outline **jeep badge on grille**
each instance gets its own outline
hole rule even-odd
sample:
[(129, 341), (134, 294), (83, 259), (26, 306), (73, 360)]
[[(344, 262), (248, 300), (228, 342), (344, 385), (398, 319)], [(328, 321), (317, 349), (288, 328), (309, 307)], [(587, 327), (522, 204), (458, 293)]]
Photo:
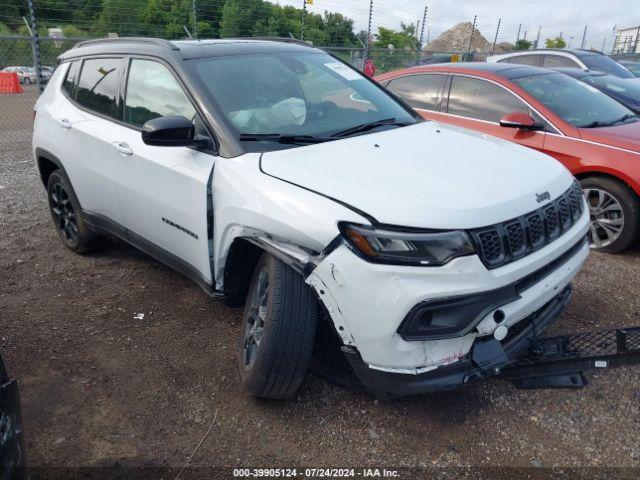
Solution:
[(547, 191), (545, 191), (545, 192), (537, 194), (536, 195), (536, 199), (538, 203), (542, 203), (543, 202), (551, 199), (550, 193)]

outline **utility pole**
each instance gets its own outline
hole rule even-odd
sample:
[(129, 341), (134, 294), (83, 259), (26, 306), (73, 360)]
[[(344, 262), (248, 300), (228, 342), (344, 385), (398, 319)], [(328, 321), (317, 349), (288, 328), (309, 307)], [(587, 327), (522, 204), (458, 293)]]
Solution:
[(31, 23), (31, 41), (33, 58), (39, 95), (43, 91), (44, 87), (42, 79), (41, 61), (40, 40), (38, 35), (36, 18), (33, 4), (33, 0), (28, 0), (28, 5)]
[(603, 40), (601, 52), (604, 53), (605, 49), (606, 41), (608, 39), (604, 38)]
[(612, 47), (611, 54), (612, 54), (616, 53), (613, 51), (615, 50), (618, 43), (617, 24), (613, 26), (612, 33)]
[(585, 25), (584, 31), (583, 34), (581, 43), (581, 47), (579, 48), (584, 49), (585, 47), (585, 45), (587, 33), (588, 25)]
[(519, 24), (518, 32), (517, 34), (516, 43), (520, 40), (520, 36), (522, 28), (522, 24)]
[(192, 11), (193, 23), (192, 27), (193, 33), (193, 37), (197, 39), (198, 35), (197, 34), (197, 22), (196, 5), (196, 1), (198, 0), (192, 0)]
[(474, 15), (474, 19), (473, 21), (472, 28), (469, 41), (467, 52), (467, 56), (469, 56), (471, 51), (472, 45), (473, 36), (474, 34), (477, 22), (477, 15)]
[(416, 49), (416, 65), (419, 65), (420, 57), (423, 46), (424, 32), (427, 18), (428, 8), (429, 7), (425, 6), (420, 31), (417, 48)]
[(369, 56), (371, 36), (372, 21), (373, 7), (373, 0), (370, 0), (369, 11), (368, 23), (367, 32), (367, 37), (365, 45), (364, 55), (363, 62), (363, 69), (365, 63)]
[(304, 41), (305, 18), (306, 20), (306, 4), (307, 0), (302, 0), (303, 2), (302, 16), (301, 23), (301, 28), (300, 39)]
[(496, 45), (499, 33), (501, 22), (501, 18), (500, 18), (497, 25), (496, 32), (492, 48), (491, 53), (491, 55), (494, 55)]
[(535, 49), (539, 48), (539, 44), (541, 36), (541, 26), (539, 26), (539, 27), (535, 43), (534, 48)]

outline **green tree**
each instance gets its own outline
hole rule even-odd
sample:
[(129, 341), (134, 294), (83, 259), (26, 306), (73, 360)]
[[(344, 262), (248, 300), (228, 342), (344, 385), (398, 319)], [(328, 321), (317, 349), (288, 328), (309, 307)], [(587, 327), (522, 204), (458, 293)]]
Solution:
[(239, 2), (232, 0), (227, 0), (222, 10), (222, 19), (220, 23), (220, 38), (236, 37), (240, 36), (242, 19), (242, 14)]
[(390, 45), (397, 49), (402, 49), (415, 50), (418, 45), (418, 41), (415, 36), (415, 25), (413, 24), (407, 25), (401, 22), (401, 31), (396, 31), (379, 26), (377, 39), (374, 45), (377, 48), (386, 48)]
[(561, 49), (566, 48), (567, 45), (565, 40), (561, 37), (557, 37), (553, 39), (549, 38), (548, 37), (545, 41), (546, 48), (554, 48)]
[(515, 43), (514, 48), (516, 50), (527, 50), (531, 49), (532, 44), (533, 43), (528, 40), (524, 39), (520, 39)]

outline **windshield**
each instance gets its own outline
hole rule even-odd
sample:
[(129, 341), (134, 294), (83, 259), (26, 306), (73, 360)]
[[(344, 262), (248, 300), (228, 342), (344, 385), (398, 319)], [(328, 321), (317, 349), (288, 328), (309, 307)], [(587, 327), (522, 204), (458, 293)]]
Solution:
[(640, 77), (640, 63), (630, 62), (624, 62), (624, 66), (630, 70), (635, 76)]
[(636, 100), (640, 100), (640, 79), (632, 78), (634, 79), (623, 79), (610, 75), (595, 75), (593, 76), (588, 76), (582, 79), (584, 81), (590, 84), (604, 89), (613, 93), (621, 94)]
[(606, 126), (604, 124), (613, 124), (629, 115), (634, 116), (631, 111), (594, 87), (564, 74), (556, 73), (518, 78), (512, 81), (525, 90), (561, 118), (574, 126), (581, 127)]
[(582, 62), (586, 65), (588, 69), (607, 73), (622, 78), (634, 78), (634, 75), (625, 67), (616, 61), (604, 55), (591, 54), (589, 55), (580, 55), (579, 57)]
[[(245, 55), (207, 58), (195, 60), (195, 72), (222, 113), (241, 139), (245, 139), (251, 135), (266, 135), (327, 137), (363, 124), (384, 120), (383, 125), (416, 123), (414, 116), (380, 88), (357, 72), (325, 53), (289, 53)], [(267, 138), (264, 142), (275, 141)]]

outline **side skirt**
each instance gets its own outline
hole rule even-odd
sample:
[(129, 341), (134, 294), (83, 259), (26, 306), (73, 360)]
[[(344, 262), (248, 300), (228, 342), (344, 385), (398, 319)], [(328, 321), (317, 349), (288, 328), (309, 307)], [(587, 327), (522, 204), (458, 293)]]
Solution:
[(192, 280), (205, 291), (208, 295), (218, 299), (225, 298), (222, 292), (214, 290), (213, 285), (205, 279), (197, 269), (177, 256), (119, 224), (102, 215), (82, 210), (81, 214), (84, 220), (89, 224), (91, 228), (100, 233), (108, 233), (114, 235), (162, 263)]

